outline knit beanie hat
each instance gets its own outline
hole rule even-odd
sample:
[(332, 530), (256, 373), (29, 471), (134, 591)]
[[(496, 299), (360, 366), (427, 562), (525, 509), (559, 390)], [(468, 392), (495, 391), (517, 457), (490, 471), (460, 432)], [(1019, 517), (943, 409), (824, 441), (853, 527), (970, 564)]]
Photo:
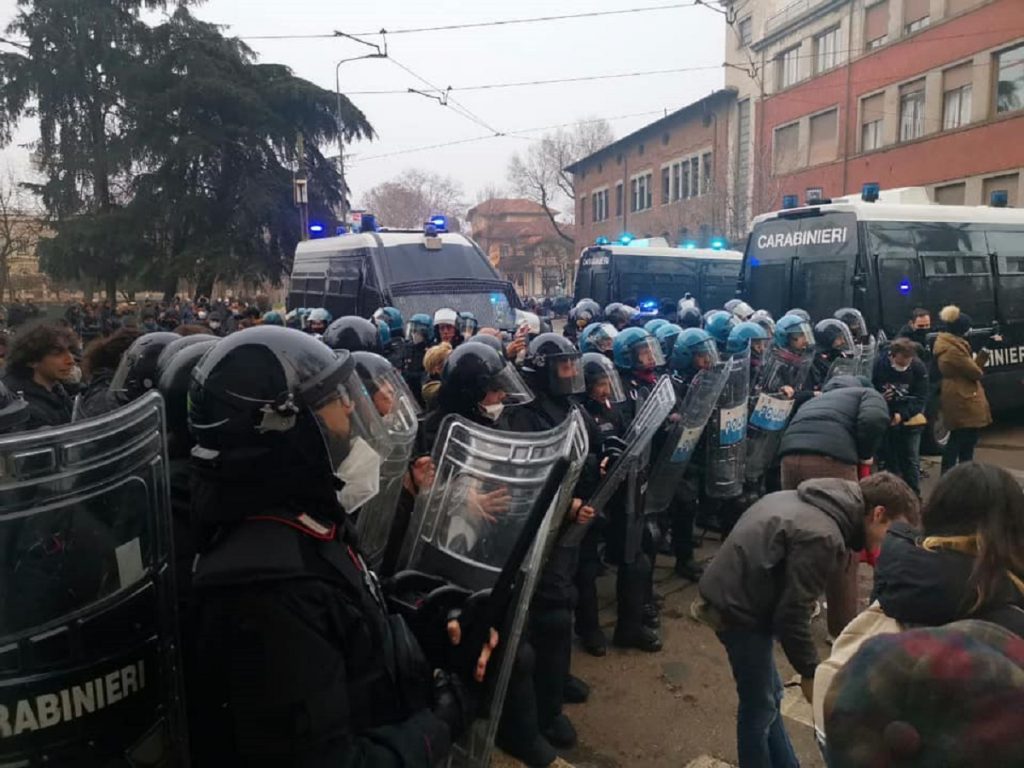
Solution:
[(908, 768), (1024, 765), (1024, 639), (995, 624), (968, 619), (940, 627), (880, 635), (867, 641), (838, 673), (829, 690), (824, 705), (829, 768)]
[(959, 307), (955, 305), (950, 305), (943, 308), (940, 313), (940, 319), (945, 325), (948, 331), (953, 334), (959, 336), (965, 336), (970, 330), (972, 326), (972, 321), (969, 315), (961, 311)]

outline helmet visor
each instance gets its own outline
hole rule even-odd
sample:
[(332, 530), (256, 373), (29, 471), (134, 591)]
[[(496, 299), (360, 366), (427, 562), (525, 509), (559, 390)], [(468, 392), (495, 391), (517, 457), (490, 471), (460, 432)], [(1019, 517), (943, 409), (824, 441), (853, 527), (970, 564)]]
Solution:
[(584, 364), (585, 381), (587, 394), (594, 400), (616, 403), (625, 402), (626, 398), (625, 390), (618, 373), (611, 360), (602, 355), (596, 355), (587, 359)]
[(571, 354), (548, 355), (545, 361), (549, 378), (549, 391), (555, 395), (569, 395), (580, 394), (585, 391), (585, 380), (579, 352)]
[(427, 343), (431, 336), (431, 327), (418, 321), (410, 321), (406, 326), (405, 338), (414, 344)]
[(665, 359), (660, 345), (654, 337), (648, 336), (629, 347), (634, 370), (653, 370), (665, 364)]
[(421, 410), (407, 383), (397, 370), (390, 367), (377, 372), (371, 377), (362, 377), (363, 383), (389, 435), (394, 436), (403, 436), (416, 431)]
[(843, 322), (833, 319), (826, 319), (817, 324), (814, 330), (814, 336), (817, 344), (821, 346), (823, 351), (834, 351), (842, 354), (851, 355), (855, 350), (854, 336), (849, 327)]
[(534, 395), (522, 377), (514, 366), (507, 362), (501, 371), (495, 374), (488, 383), (488, 392), (494, 392), (499, 391), (503, 393), (502, 403), (507, 406), (522, 405), (530, 402), (534, 399)]
[(610, 323), (600, 323), (587, 337), (587, 343), (590, 349), (586, 351), (594, 351), (603, 353), (607, 353), (611, 351), (614, 344), (614, 340), (618, 334), (617, 329)]
[(354, 369), (340, 375), (334, 385), (323, 397), (319, 398), (313, 412), (326, 444), (332, 470), (336, 470), (346, 458), (353, 445), (360, 440), (379, 455), (385, 455), (390, 446), (388, 429), (373, 399)]
[(787, 339), (787, 346), (791, 349), (801, 350), (814, 347), (815, 339), (813, 329), (809, 323), (804, 322), (799, 325), (786, 329)]
[(692, 365), (694, 369), (704, 370), (712, 367), (718, 363), (720, 359), (718, 347), (713, 339), (705, 339), (689, 348), (691, 353)]

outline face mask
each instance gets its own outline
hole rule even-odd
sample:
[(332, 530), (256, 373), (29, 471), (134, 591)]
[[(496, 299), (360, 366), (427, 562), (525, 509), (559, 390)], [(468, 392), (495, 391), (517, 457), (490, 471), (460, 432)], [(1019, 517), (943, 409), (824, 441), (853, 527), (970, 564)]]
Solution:
[(480, 408), (484, 415), (493, 422), (496, 422), (500, 417), (505, 406), (501, 403), (491, 405), (481, 405)]
[(218, 321), (210, 321), (209, 323), (209, 327), (214, 330), (218, 329), (220, 327), (221, 323)]
[(901, 366), (893, 362), (892, 365), (893, 369), (898, 372), (905, 372), (911, 368), (910, 364), (905, 365)]
[(352, 514), (376, 496), (379, 492), (381, 457), (367, 442), (358, 436), (353, 442), (347, 456), (336, 469), (336, 474), (344, 482), (344, 487), (338, 494), (338, 499), (348, 514)]
[(67, 379), (67, 382), (74, 384), (79, 384), (82, 379), (82, 372), (79, 366), (75, 365)]

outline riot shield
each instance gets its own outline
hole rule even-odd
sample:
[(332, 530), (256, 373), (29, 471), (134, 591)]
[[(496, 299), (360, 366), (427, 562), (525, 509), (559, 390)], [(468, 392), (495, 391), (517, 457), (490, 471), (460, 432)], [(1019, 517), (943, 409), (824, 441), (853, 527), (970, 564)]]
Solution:
[(187, 766), (188, 755), (176, 630), (164, 413), (161, 397), (154, 391), (114, 413), (59, 428), (0, 437), (0, 653), (0, 763), (7, 765), (46, 765), (92, 768), (111, 766)]
[(699, 372), (693, 379), (683, 399), (677, 402), (673, 412), (679, 418), (672, 423), (662, 449), (653, 464), (649, 479), (645, 501), (646, 513), (659, 513), (668, 507), (688, 465), (699, 440), (725, 386), (729, 371), (728, 361), (721, 361), (711, 368)]
[(402, 387), (392, 402), (390, 413), (381, 417), (387, 433), (386, 450), (381, 460), (379, 493), (359, 509), (356, 516), (356, 528), (359, 536), (360, 550), (372, 570), (379, 572), (388, 545), (405, 474), (409, 468), (417, 434), (418, 418), (416, 401), (402, 379), (396, 375), (395, 388)]
[(813, 356), (809, 351), (801, 356), (789, 350), (773, 349), (762, 368), (750, 400), (750, 416), (748, 421), (746, 454), (744, 475), (749, 482), (759, 480), (771, 465), (779, 449), (782, 435), (792, 413), (795, 400), (782, 394), (783, 386), (791, 386), (795, 391), (802, 387), (813, 362)]
[(487, 768), (519, 643), (525, 628), (529, 605), (546, 556), (556, 538), (587, 455), (587, 432), (582, 416), (574, 409), (565, 422), (550, 431), (535, 433), (496, 431), (453, 415), (444, 421), (434, 448), (435, 478), (430, 490), (419, 495), (408, 536), (403, 568), (424, 574), (455, 589), (476, 593), (493, 587), (530, 516), (532, 504), (560, 457), (569, 458), (570, 468), (542, 522), (524, 562), (516, 596), (500, 628), (500, 655), (491, 660), (484, 713), (454, 751), (456, 764)]
[(705, 480), (705, 493), (711, 499), (730, 499), (739, 496), (743, 490), (745, 471), (748, 398), (750, 388), (749, 347), (743, 353), (737, 354), (725, 361), (728, 369), (728, 375), (717, 405), (709, 420)]
[(838, 356), (831, 364), (826, 379), (829, 380), (841, 375), (854, 376), (858, 375), (861, 368), (860, 350), (858, 346), (852, 354), (842, 355)]
[(875, 336), (869, 336), (868, 340), (857, 345), (858, 351), (858, 367), (855, 375), (863, 376), (870, 380), (873, 379), (874, 368), (877, 361), (879, 345)]

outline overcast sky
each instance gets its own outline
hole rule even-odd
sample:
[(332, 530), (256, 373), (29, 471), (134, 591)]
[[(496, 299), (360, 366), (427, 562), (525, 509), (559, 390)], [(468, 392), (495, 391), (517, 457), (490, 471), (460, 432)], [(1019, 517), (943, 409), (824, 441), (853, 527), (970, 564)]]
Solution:
[[(596, 117), (609, 117), (615, 136), (621, 136), (722, 86), (724, 22), (722, 15), (698, 6), (601, 17), (473, 29), (388, 35), (389, 52), (396, 60), (440, 88), (706, 66), (689, 72), (610, 80), (452, 93), (455, 98), (496, 132), (508, 133)], [(358, 95), (356, 91), (428, 88), (393, 62), (370, 59), (341, 65), (342, 90), (363, 110), (378, 133), (377, 141), (350, 146), (349, 181), (358, 204), (361, 192), (414, 166), (452, 176), (463, 186), (469, 203), (486, 185), (504, 185), (507, 160), (516, 151), (525, 150), (542, 132), (530, 132), (528, 138), (507, 136), (425, 151), (392, 154), (430, 145), (484, 136), (491, 131), (420, 95)], [(583, 0), (496, 2), (489, 0), (378, 0), (362, 3), (344, 3), (327, 0), (209, 0), (193, 10), (200, 18), (226, 25), (226, 34), (241, 36), (329, 33), (338, 30), (350, 33), (611, 10), (673, 4), (671, 0)], [(327, 38), (299, 40), (246, 39), (262, 61), (287, 64), (299, 75), (333, 91), (336, 61), (370, 51), (354, 42)], [(26, 173), (25, 151), (13, 147), (4, 151), (1, 159), (19, 175)], [(17, 0), (0, 0), (0, 17), (5, 23), (14, 16)], [(17, 139), (22, 143), (34, 139), (34, 128), (26, 123)]]

